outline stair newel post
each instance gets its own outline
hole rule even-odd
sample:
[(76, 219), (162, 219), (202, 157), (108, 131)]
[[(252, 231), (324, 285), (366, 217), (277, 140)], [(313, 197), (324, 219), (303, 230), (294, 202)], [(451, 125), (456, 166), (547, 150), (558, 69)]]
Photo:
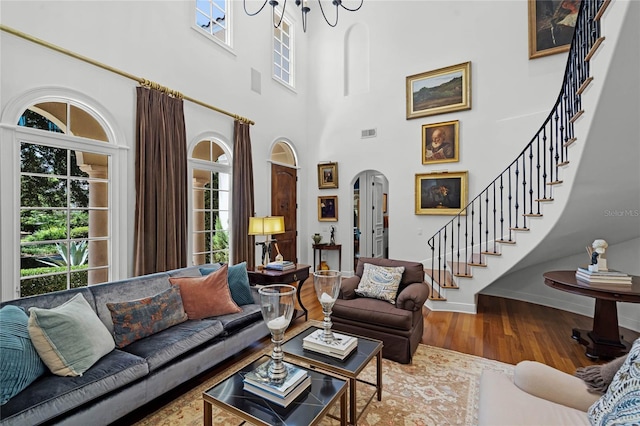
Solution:
[(485, 221), (487, 222), (485, 226), (485, 251), (489, 251), (488, 241), (489, 239), (489, 192), (488, 188), (486, 189), (485, 190)]
[(526, 187), (526, 161), (525, 154), (526, 150), (521, 154), (522, 164), (522, 206), (523, 224), (523, 228), (527, 228), (527, 221), (526, 212), (527, 214), (526, 201), (527, 194)]
[[(536, 200), (539, 200), (540, 200), (541, 177), (540, 171), (541, 167), (540, 160), (540, 145), (539, 138), (536, 137)], [(540, 213), (540, 202), (538, 201), (537, 204), (538, 213)]]
[(497, 209), (496, 208), (496, 184), (495, 179), (492, 183), (493, 191), (493, 251), (497, 253), (497, 242), (496, 244), (497, 235), (496, 228), (497, 230), (496, 213)]
[[(465, 274), (466, 272), (466, 266), (467, 262), (466, 259), (468, 259), (469, 236), (468, 223), (469, 216), (467, 207), (465, 207), (465, 240), (464, 255), (465, 263), (464, 261), (465, 267)], [(457, 267), (458, 273), (460, 273), (460, 262), (458, 262)]]
[[(443, 256), (444, 258), (442, 263), (446, 265), (446, 258), (447, 238), (447, 227), (445, 224), (443, 236), (443, 241), (442, 245), (443, 249)], [(442, 268), (443, 267), (439, 268), (440, 274), (439, 272), (440, 279), (446, 280), (446, 275)], [(439, 281), (445, 284), (446, 286), (446, 281)]]
[(504, 172), (500, 175), (500, 188), (499, 186), (500, 192), (500, 235), (502, 240), (503, 240), (505, 239), (504, 230), (504, 185), (503, 180)]
[(465, 257), (465, 274), (468, 274), (469, 270), (468, 263), (473, 262), (474, 248), (474, 237), (475, 231), (474, 233), (475, 225), (475, 198), (471, 203), (471, 239), (470, 243), (471, 249), (471, 254), (469, 257), (468, 253)]
[(461, 226), (461, 222), (460, 220), (461, 214), (460, 212), (457, 216), (457, 246), (457, 260), (458, 261), (454, 262), (454, 254), (453, 249), (451, 254), (452, 260), (452, 265), (457, 264), (459, 264), (460, 254), (460, 250)]
[(533, 160), (534, 156), (533, 152), (533, 148), (532, 144), (529, 144), (529, 200), (529, 213), (533, 215), (533, 192), (534, 194), (533, 187)]
[(518, 157), (515, 162), (514, 191), (514, 197), (515, 205), (514, 203), (515, 213), (515, 228), (518, 228), (519, 214), (519, 208), (520, 206), (518, 197), (519, 181), (519, 173), (520, 175)]

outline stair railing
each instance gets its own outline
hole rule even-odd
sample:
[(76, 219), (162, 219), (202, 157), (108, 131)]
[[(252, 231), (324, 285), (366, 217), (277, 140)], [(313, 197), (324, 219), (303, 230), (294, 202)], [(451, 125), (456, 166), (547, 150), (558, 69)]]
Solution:
[(470, 277), (472, 266), (484, 266), (486, 256), (499, 254), (498, 244), (515, 244), (514, 234), (520, 231), (528, 231), (528, 221), (532, 217), (541, 216), (540, 209), (541, 204), (553, 200), (553, 186), (560, 183), (558, 170), (569, 162), (569, 147), (575, 140), (573, 123), (582, 114), (581, 103), (581, 94), (591, 80), (589, 73), (589, 59), (601, 41), (599, 19), (610, 0), (583, 0), (578, 15), (560, 93), (551, 111), (538, 131), (513, 162), (508, 166), (455, 216), (428, 240), (431, 256), (430, 264), (425, 265), (425, 272), (430, 276), (433, 287), (432, 299), (441, 299), (442, 288), (455, 287), (454, 276)]

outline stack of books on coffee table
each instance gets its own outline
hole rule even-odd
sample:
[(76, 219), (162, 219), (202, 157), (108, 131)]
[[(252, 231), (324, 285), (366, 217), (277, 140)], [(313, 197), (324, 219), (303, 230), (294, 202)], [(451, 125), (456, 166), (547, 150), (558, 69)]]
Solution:
[(303, 340), (303, 349), (321, 353), (342, 360), (346, 359), (357, 347), (357, 337), (346, 335), (333, 332), (334, 338), (333, 342), (327, 343), (323, 341), (322, 336), (324, 331), (323, 329), (319, 329), (306, 336)]
[(625, 273), (610, 269), (606, 271), (590, 271), (587, 266), (581, 266), (576, 272), (576, 278), (581, 281), (591, 284), (606, 285), (612, 285), (631, 286), (632, 282), (632, 277)]
[(268, 379), (268, 370), (269, 364), (273, 361), (269, 360), (244, 375), (243, 383), (244, 381), (243, 389), (248, 392), (268, 400), (282, 407), (286, 407), (311, 385), (311, 379), (306, 370), (285, 362), (283, 362), (288, 372), (286, 379), (280, 384), (274, 383)]
[(268, 269), (280, 271), (284, 271), (288, 270), (295, 269), (296, 264), (290, 261), (273, 261), (275, 262), (270, 262), (266, 265), (266, 269)]

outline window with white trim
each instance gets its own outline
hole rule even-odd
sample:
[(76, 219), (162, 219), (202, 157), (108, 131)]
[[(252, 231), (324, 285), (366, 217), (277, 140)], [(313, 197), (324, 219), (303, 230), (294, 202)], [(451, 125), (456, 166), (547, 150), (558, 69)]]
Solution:
[[(293, 37), (292, 26), (289, 20), (284, 15), (280, 26), (273, 29), (273, 74), (274, 78), (291, 87), (294, 88), (293, 61)], [(275, 11), (274, 22), (279, 22), (281, 18)]]
[(227, 0), (196, 0), (195, 11), (195, 23), (198, 28), (219, 42), (224, 44), (230, 47), (230, 32), (229, 28), (230, 18), (230, 2)]

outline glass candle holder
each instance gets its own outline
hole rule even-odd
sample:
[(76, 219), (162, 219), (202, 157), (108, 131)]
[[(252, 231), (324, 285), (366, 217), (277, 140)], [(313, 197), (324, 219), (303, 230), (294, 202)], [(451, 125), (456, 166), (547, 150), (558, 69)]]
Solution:
[(339, 271), (331, 270), (322, 270), (313, 273), (314, 279), (314, 286), (317, 297), (321, 305), (324, 315), (322, 341), (330, 345), (334, 340), (334, 336), (331, 330), (332, 323), (331, 320), (331, 312), (339, 293), (341, 282), (341, 274)]
[(264, 320), (272, 335), (273, 349), (271, 356), (271, 362), (268, 369), (268, 379), (274, 383), (283, 383), (287, 376), (287, 370), (283, 363), (283, 354), (281, 345), (284, 340), (285, 332), (289, 325), (293, 315), (294, 309), (294, 296), (297, 289), (290, 285), (277, 284), (265, 286), (259, 289), (260, 302), (262, 315)]

